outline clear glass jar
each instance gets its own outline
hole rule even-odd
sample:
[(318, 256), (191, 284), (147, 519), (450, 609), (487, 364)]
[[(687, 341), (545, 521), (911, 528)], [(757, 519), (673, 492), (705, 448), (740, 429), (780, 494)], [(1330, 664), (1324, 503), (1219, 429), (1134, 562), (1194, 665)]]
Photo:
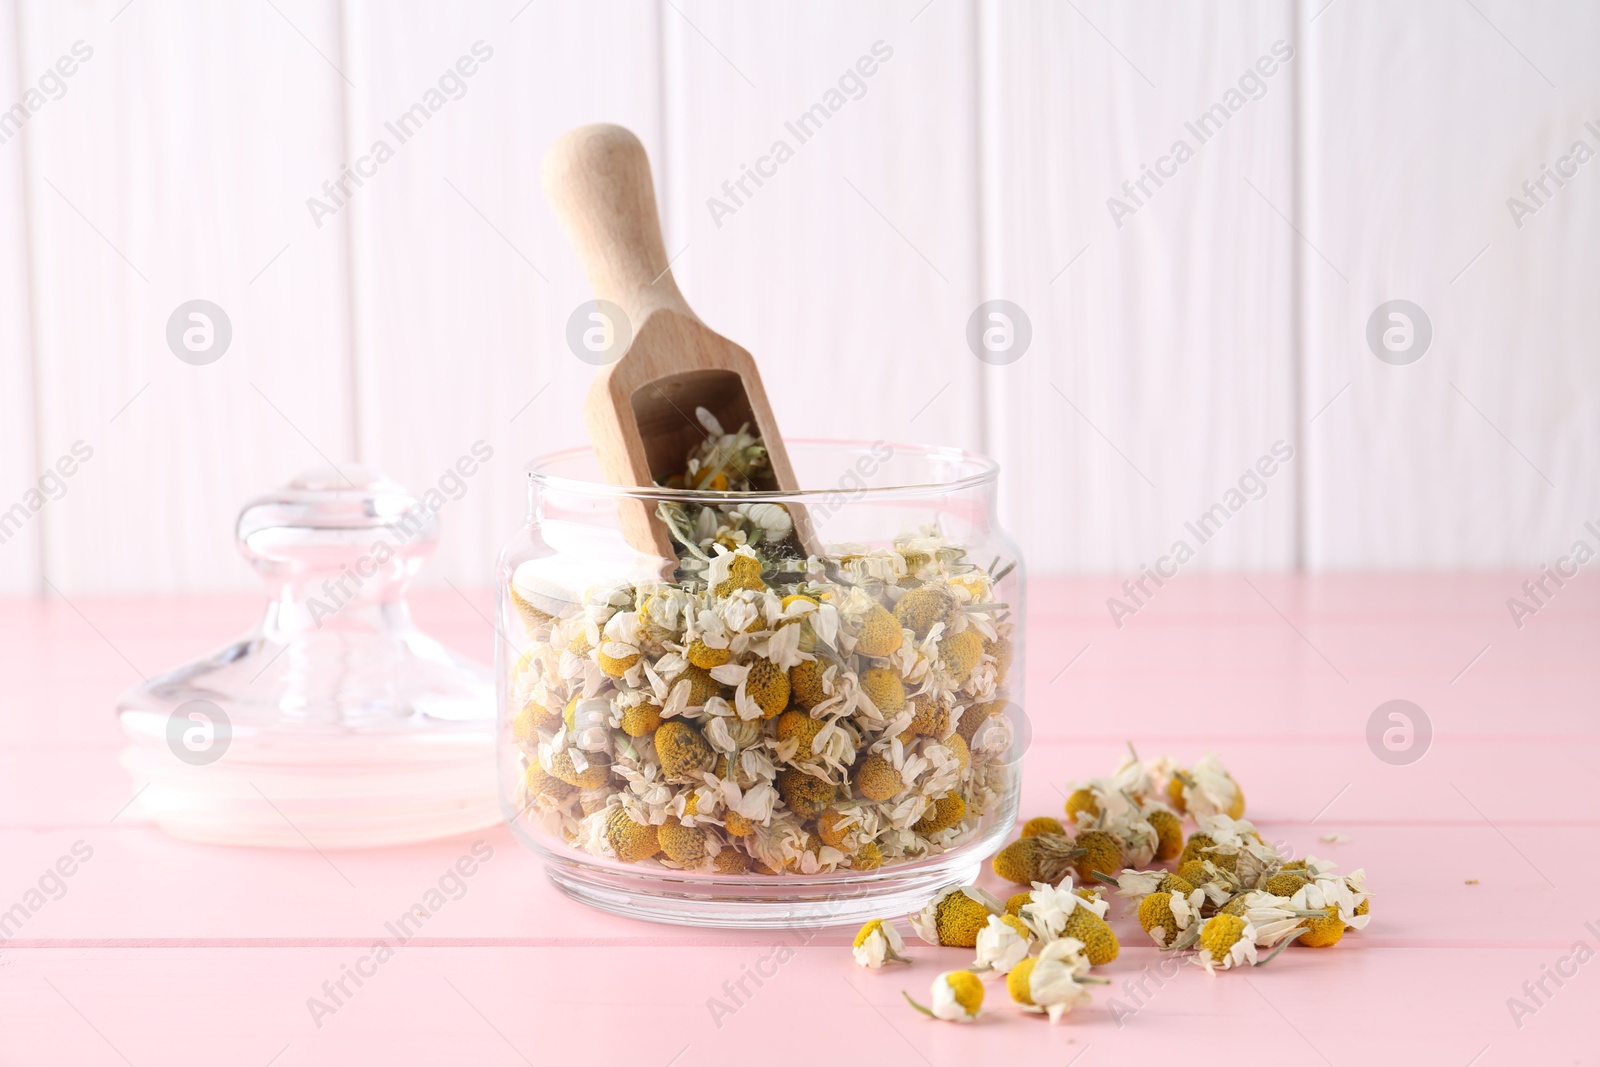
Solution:
[[(502, 803), (513, 831), (545, 860), (551, 878), (571, 896), (603, 909), (653, 920), (728, 927), (832, 925), (913, 911), (946, 884), (970, 881), (1015, 825), (1022, 746), (1023, 568), (995, 519), (996, 464), (970, 452), (884, 443), (796, 441), (789, 452), (802, 491), (788, 494), (621, 487), (604, 483), (591, 449), (558, 452), (529, 465), (529, 523), (503, 550), (497, 567), (499, 759)], [(677, 559), (630, 546), (621, 517), (630, 509), (668, 523)]]

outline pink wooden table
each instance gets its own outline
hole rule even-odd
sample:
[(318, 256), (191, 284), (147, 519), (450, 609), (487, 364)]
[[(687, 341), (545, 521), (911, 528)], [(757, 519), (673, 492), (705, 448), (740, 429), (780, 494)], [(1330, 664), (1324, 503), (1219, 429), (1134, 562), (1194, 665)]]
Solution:
[[(1182, 577), (1118, 630), (1103, 605), (1118, 583), (1104, 578), (1033, 584), (1027, 697), (1036, 735), (1025, 762), (1024, 814), (1059, 813), (1063, 780), (1110, 771), (1125, 740), (1187, 760), (1213, 747), (1245, 786), (1252, 817), (1268, 837), (1370, 873), (1373, 924), (1331, 951), (1291, 950), (1262, 970), (1209, 977), (1192, 965), (1167, 978), (1130, 919), (1115, 920), (1125, 945), (1094, 1005), (1055, 1027), (1009, 1010), (997, 989), (979, 1025), (935, 1024), (909, 1011), (900, 989), (924, 996), (934, 973), (967, 964), (971, 953), (912, 944), (915, 967), (867, 973), (850, 963), (847, 930), (781, 936), (703, 932), (606, 917), (565, 900), (502, 829), (478, 835), (494, 851), (456, 899), (319, 1028), (306, 1005), (474, 843), (471, 838), (387, 851), (313, 853), (201, 847), (170, 840), (126, 807), (137, 787), (115, 763), (121, 737), (110, 707), (124, 686), (219, 643), (252, 621), (252, 597), (45, 600), (0, 602), (0, 909), (10, 908), (78, 841), (93, 854), (0, 950), (0, 1062), (146, 1065), (367, 1063), (598, 1064), (870, 1064), (1354, 1063), (1500, 1064), (1596, 1062), (1600, 962), (1575, 963), (1576, 941), (1600, 949), (1600, 781), (1596, 694), (1600, 680), (1600, 582), (1575, 580), (1517, 630), (1505, 606), (1525, 574)], [(1435, 737), (1421, 760), (1392, 766), (1369, 751), (1365, 724), (1381, 702), (1414, 700), (1430, 717)], [(419, 620), (459, 650), (488, 659), (493, 635), (472, 605), (448, 591), (418, 597)], [(735, 1014), (715, 1020), (707, 1004), (783, 939), (795, 953)], [(1513, 1019), (1509, 997), (1536, 1009)]]

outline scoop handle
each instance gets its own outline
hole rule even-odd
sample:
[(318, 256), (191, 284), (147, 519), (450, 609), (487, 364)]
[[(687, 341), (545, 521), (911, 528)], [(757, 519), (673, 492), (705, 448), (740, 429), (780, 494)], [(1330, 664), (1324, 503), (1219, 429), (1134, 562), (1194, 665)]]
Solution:
[(576, 250), (596, 298), (614, 302), (624, 310), (635, 332), (654, 311), (666, 309), (695, 318), (675, 284), (663, 243), (648, 156), (640, 140), (626, 128), (610, 124), (594, 124), (576, 128), (559, 137), (546, 152), (542, 165), (542, 185), (570, 241)]

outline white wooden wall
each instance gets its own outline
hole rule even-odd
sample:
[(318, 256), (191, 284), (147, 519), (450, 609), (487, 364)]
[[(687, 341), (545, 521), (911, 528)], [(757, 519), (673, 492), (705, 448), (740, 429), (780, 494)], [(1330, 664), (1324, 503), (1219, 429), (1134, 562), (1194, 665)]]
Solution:
[[(1128, 571), (1155, 558), (1279, 439), (1298, 454), (1196, 559), (1195, 568), (1530, 566), (1599, 518), (1600, 160), (1589, 162), (1519, 230), (1504, 203), (1580, 138), (1598, 150), (1600, 7), (1505, 0), (1276, 0), (1246, 3), (971, 0), (750, 5), (697, 0), (436, 4), (339, 0), (0, 0), (0, 106), (8, 106), (81, 39), (95, 54), (0, 153), (0, 509), (81, 438), (95, 455), (0, 553), (0, 591), (124, 592), (253, 586), (230, 541), (241, 502), (314, 464), (357, 460), (424, 488), (481, 438), (496, 456), (444, 512), (445, 543), (429, 577), (481, 584), (498, 545), (521, 521), (525, 459), (581, 440), (577, 406), (592, 371), (565, 349), (565, 319), (587, 289), (537, 185), (538, 160), (552, 137), (578, 123), (612, 120), (636, 129), (653, 156), (674, 271), (702, 317), (758, 354), (788, 433), (935, 441), (989, 451), (1005, 464), (1002, 515), (1036, 570)], [(744, 206), (716, 226), (705, 204), (880, 40), (894, 52), (852, 100)], [(1279, 40), (1297, 55), (1119, 229), (1105, 203), (1158, 156)], [(480, 40), (494, 52), (452, 100), (319, 229), (305, 205)], [(165, 347), (166, 317), (190, 298), (215, 300), (233, 319), (232, 349), (206, 368), (181, 364)], [(1010, 366), (983, 366), (964, 343), (968, 314), (987, 298), (1015, 300), (1032, 319), (1033, 347)], [(1393, 297), (1418, 302), (1433, 321), (1433, 347), (1410, 367), (1381, 364), (1365, 346), (1367, 315)]]

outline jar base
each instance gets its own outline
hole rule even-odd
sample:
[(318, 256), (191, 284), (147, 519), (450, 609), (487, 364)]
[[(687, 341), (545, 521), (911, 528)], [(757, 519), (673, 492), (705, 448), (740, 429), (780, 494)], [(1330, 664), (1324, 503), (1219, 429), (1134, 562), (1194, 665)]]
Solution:
[(545, 871), (558, 889), (577, 901), (612, 914), (661, 923), (725, 929), (799, 929), (859, 925), (871, 919), (902, 916), (920, 910), (937, 892), (953, 884), (971, 884), (978, 876), (982, 861), (967, 853), (944, 863), (901, 873), (889, 872), (848, 884), (806, 885), (775, 877), (769, 885), (752, 885), (748, 879), (723, 883), (615, 875), (591, 868), (549, 863)]

